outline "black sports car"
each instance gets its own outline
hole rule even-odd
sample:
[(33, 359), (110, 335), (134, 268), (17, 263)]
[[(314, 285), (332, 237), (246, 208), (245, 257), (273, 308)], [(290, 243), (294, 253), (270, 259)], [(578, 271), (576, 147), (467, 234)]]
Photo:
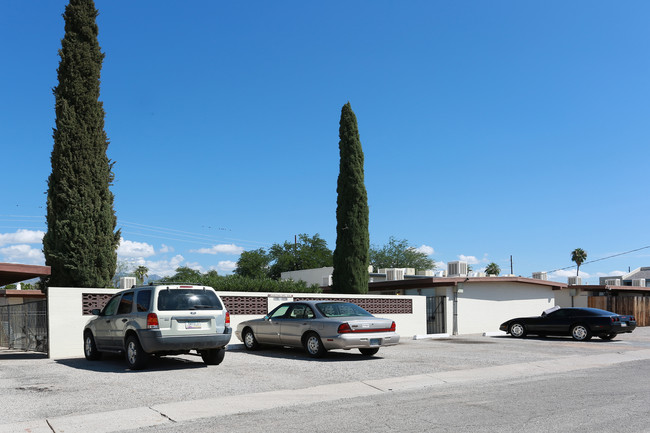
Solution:
[(630, 315), (619, 315), (609, 311), (592, 308), (566, 308), (554, 307), (543, 312), (541, 316), (511, 319), (501, 324), (500, 329), (517, 338), (522, 338), (529, 334), (541, 336), (552, 335), (571, 335), (575, 340), (582, 341), (589, 340), (594, 335), (606, 340), (611, 340), (618, 334), (632, 332), (636, 327), (635, 317)]

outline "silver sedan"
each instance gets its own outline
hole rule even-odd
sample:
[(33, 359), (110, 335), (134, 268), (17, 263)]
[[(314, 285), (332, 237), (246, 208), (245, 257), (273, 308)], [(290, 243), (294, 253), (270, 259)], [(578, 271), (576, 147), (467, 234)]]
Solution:
[(328, 350), (358, 348), (363, 355), (371, 356), (377, 353), (380, 347), (398, 344), (400, 336), (395, 332), (396, 327), (395, 322), (389, 319), (377, 318), (356, 304), (345, 302), (322, 301), (284, 302), (263, 318), (245, 321), (238, 325), (235, 334), (248, 350), (256, 350), (262, 345), (271, 345), (303, 347), (311, 357), (323, 357)]

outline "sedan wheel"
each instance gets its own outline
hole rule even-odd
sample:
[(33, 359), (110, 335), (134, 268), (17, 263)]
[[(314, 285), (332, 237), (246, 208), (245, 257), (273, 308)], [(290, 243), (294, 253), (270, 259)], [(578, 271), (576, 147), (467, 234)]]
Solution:
[(243, 333), (243, 341), (246, 349), (249, 350), (255, 350), (259, 349), (259, 344), (256, 339), (251, 329), (247, 328)]
[(326, 351), (322, 344), (320, 337), (315, 333), (310, 333), (305, 337), (304, 341), (304, 345), (305, 349), (310, 356), (314, 358), (319, 358), (325, 355)]
[(578, 341), (585, 341), (591, 339), (591, 333), (589, 329), (589, 328), (584, 325), (580, 324), (576, 325), (574, 325), (571, 330), (571, 334), (574, 339)]
[(516, 322), (511, 325), (510, 329), (510, 333), (513, 337), (518, 338), (520, 338), (525, 337), (526, 333), (525, 327), (520, 323)]
[(205, 350), (201, 352), (201, 356), (203, 360), (206, 365), (219, 365), (223, 361), (225, 354), (225, 348), (217, 348), (213, 349)]

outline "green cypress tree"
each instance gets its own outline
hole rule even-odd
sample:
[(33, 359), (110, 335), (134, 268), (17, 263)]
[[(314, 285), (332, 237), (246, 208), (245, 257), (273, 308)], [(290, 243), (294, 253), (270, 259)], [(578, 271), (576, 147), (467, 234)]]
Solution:
[(104, 55), (101, 51), (98, 41), (97, 11), (92, 0), (70, 0), (63, 15), (65, 22), (65, 33), (59, 53), (58, 84), (54, 89), (56, 118), (53, 133), (54, 144), (51, 156), (52, 171), (48, 180), (47, 217), (48, 230), (43, 239), (43, 249), (47, 263), (52, 269), (49, 286), (108, 287), (115, 272), (120, 231), (115, 231), (116, 218), (113, 206), (113, 195), (109, 188), (113, 180), (112, 163), (107, 156), (108, 139), (104, 130), (104, 115), (103, 104), (99, 101), (100, 87), (100, 73)]
[(342, 107), (339, 132), (340, 168), (337, 186), (337, 233), (336, 246), (333, 256), (333, 291), (339, 293), (367, 293), (368, 289), (369, 243), (369, 211), (367, 201), (367, 194), (364, 181), (364, 157), (359, 135), (356, 117), (349, 102)]

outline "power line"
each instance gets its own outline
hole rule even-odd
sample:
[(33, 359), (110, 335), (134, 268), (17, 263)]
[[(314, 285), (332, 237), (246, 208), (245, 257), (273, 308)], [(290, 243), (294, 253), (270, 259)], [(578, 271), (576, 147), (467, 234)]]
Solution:
[[(582, 263), (581, 266), (601, 261), (615, 257), (616, 257), (628, 254), (642, 250), (650, 248), (650, 246), (645, 246), (643, 247), (642, 247), (627, 251), (600, 258)], [(577, 265), (573, 265), (566, 267), (557, 269), (547, 272), (552, 273), (557, 271), (571, 269), (577, 267)]]

